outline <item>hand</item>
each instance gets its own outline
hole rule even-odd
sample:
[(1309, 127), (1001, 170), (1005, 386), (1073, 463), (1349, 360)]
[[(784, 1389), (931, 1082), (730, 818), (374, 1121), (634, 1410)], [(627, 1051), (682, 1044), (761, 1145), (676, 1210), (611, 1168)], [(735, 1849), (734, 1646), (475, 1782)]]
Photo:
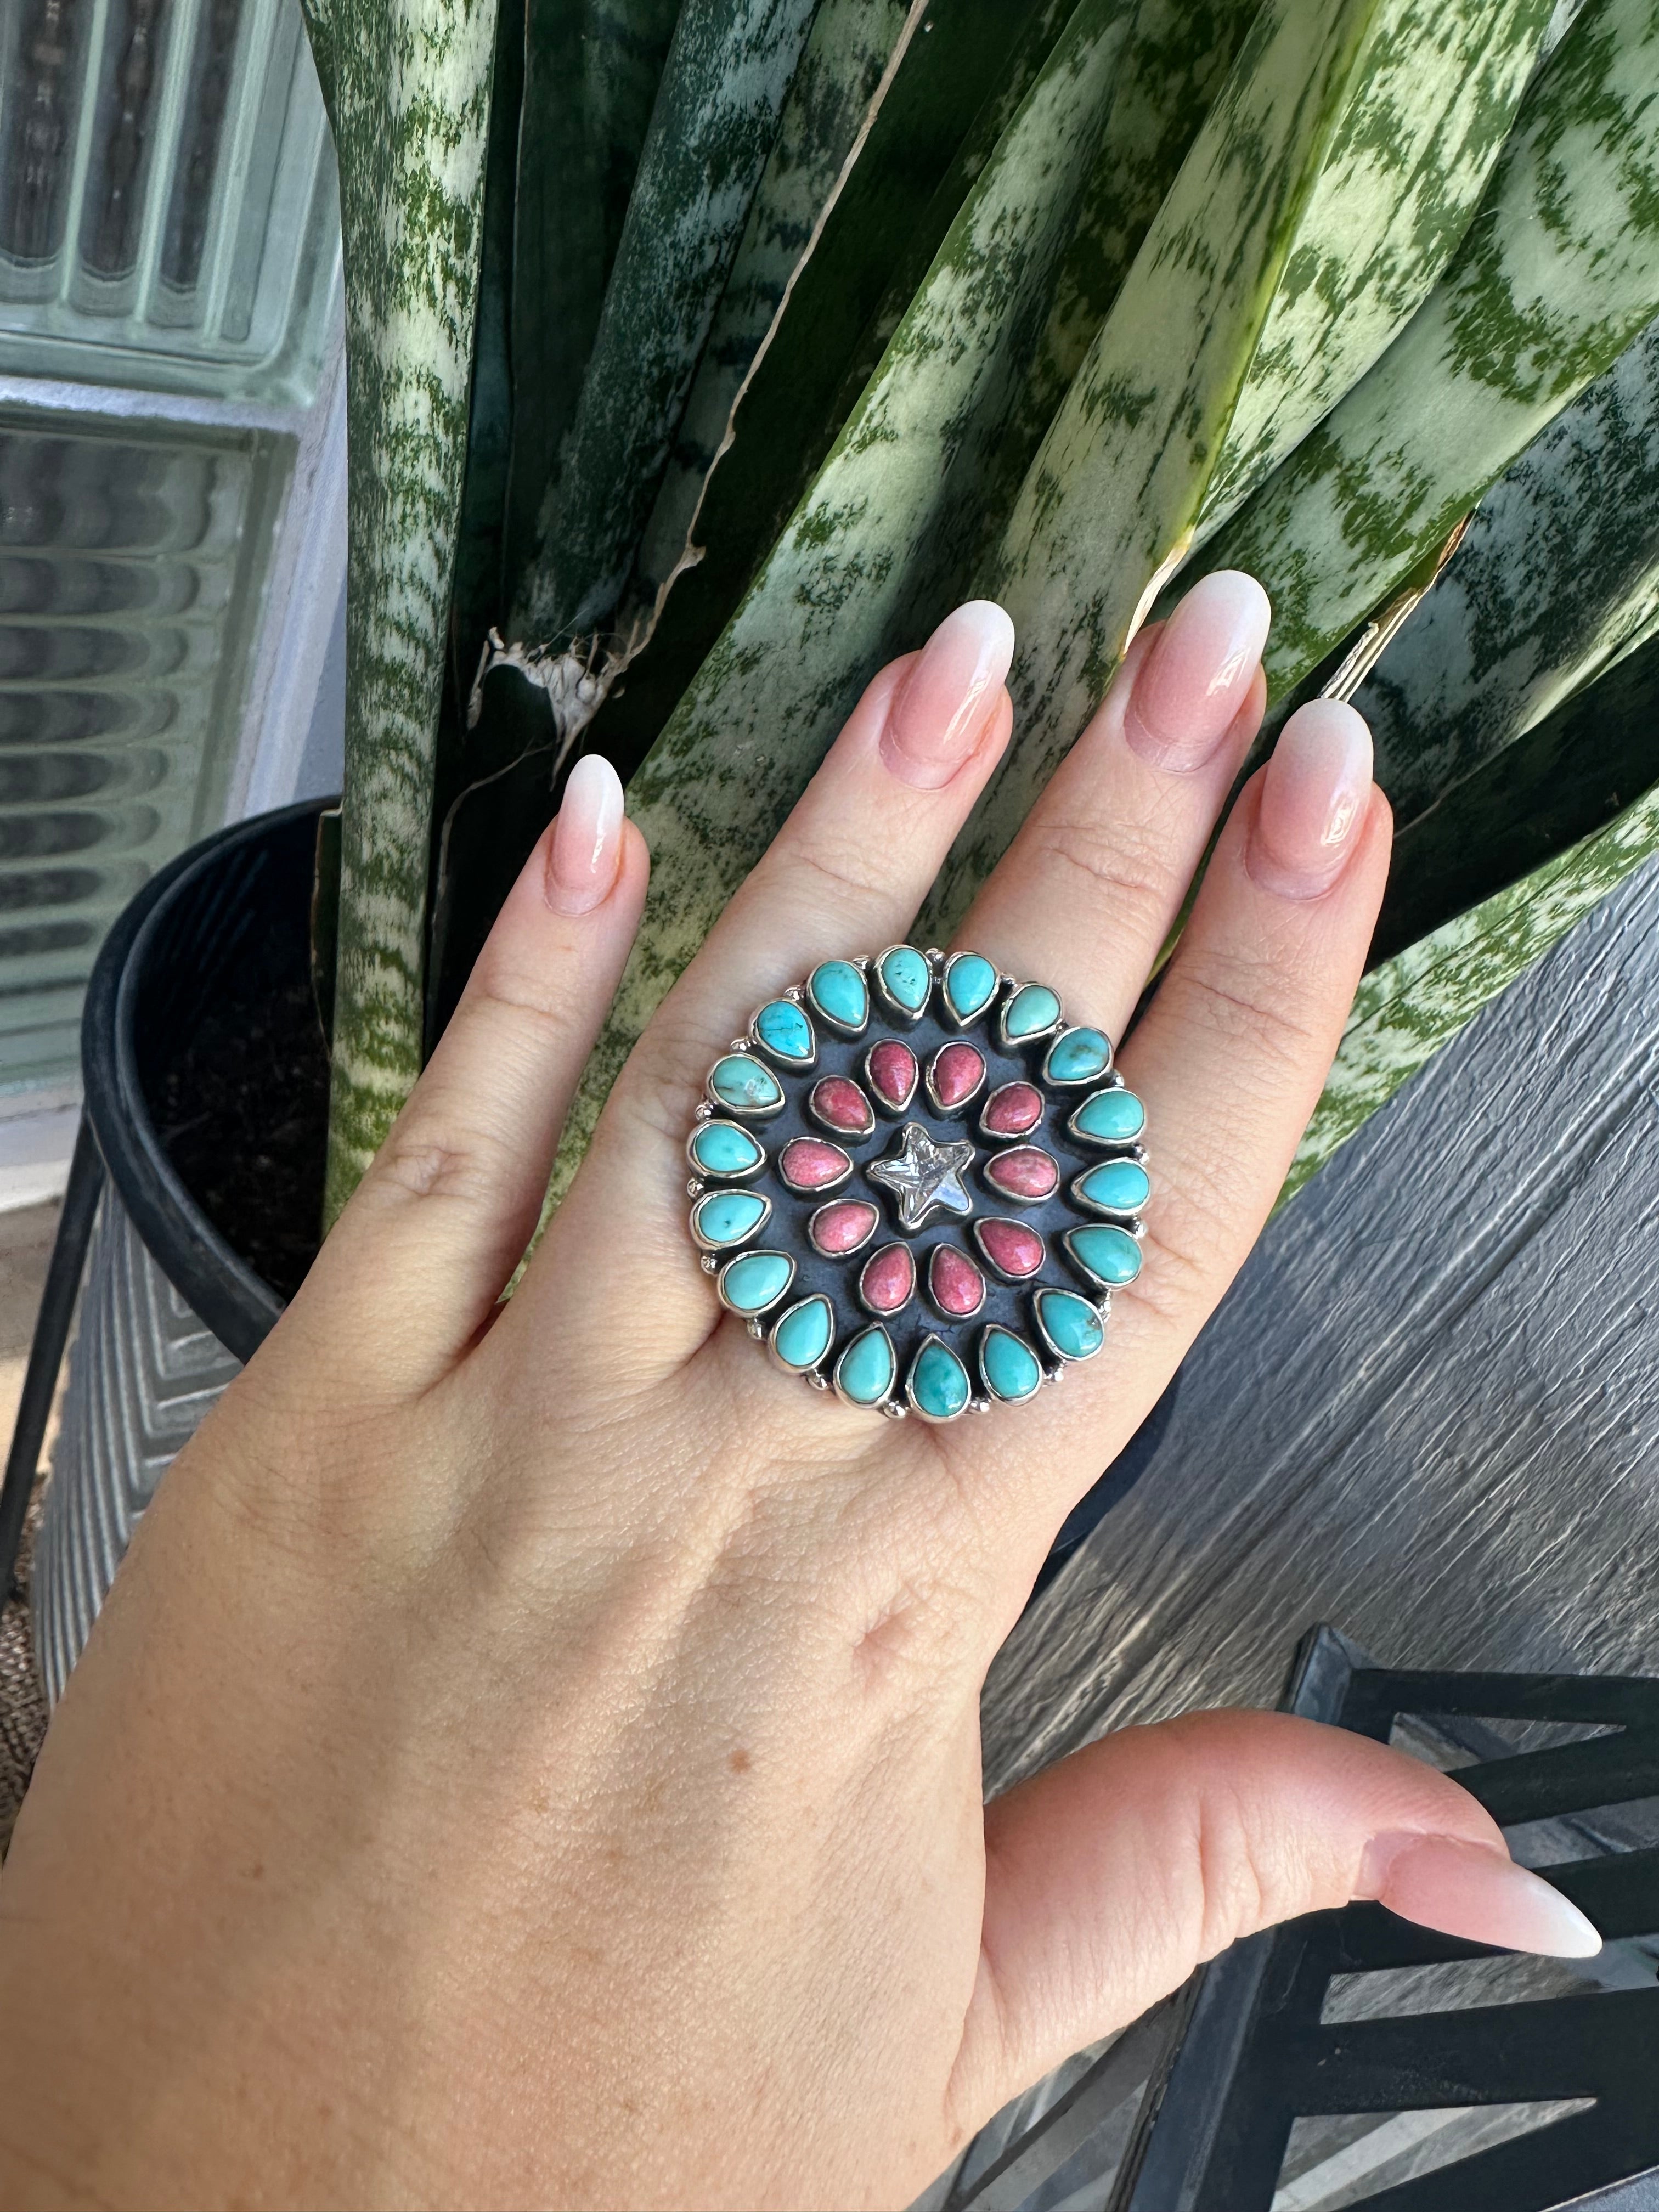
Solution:
[[(718, 1305), (686, 1239), (684, 1143), (707, 1068), (749, 1008), (829, 957), (899, 939), (1010, 735), (1007, 617), (977, 604), (876, 678), (785, 829), (662, 1008), (615, 1090), (585, 1165), (509, 1305), (497, 1300), (532, 1231), (557, 1132), (638, 923), (647, 860), (608, 768), (586, 761), (507, 906), (428, 1073), (283, 1322), (166, 1479), (54, 1720), (0, 1889), (0, 2193), (9, 2205), (903, 2205), (1008, 2096), (1149, 2005), (1237, 1936), (1364, 1894), (1444, 1928), (1522, 1947), (1593, 1949), (1594, 1933), (1553, 1890), (1510, 1866), (1493, 1824), (1451, 1780), (1368, 1741), (1272, 1714), (1198, 1715), (1101, 1741), (981, 1811), (977, 1698), (1058, 1525), (1156, 1400), (1259, 1233), (1330, 1061), (1380, 902), (1390, 835), (1362, 722), (1332, 703), (1304, 708), (1231, 815), (1174, 958), (1121, 1064), (1148, 1107), (1155, 1182), (1144, 1272), (1115, 1302), (1106, 1354), (1029, 1407), (938, 1429), (862, 1414), (778, 1374)], [(1261, 717), (1267, 601), (1249, 579), (1218, 574), (1135, 645), (1110, 695), (977, 902), (963, 939), (1116, 1035), (1129, 1019)]]

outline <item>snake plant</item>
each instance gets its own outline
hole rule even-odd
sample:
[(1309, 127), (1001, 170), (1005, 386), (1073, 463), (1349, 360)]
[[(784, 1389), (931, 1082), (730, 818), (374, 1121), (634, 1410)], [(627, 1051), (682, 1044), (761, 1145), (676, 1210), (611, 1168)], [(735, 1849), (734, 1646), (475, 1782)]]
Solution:
[(1659, 842), (1659, 0), (305, 0), (340, 161), (348, 298), (351, 521), (346, 784), (338, 845), (329, 1205), (342, 1203), (414, 1079), (515, 868), (550, 817), (576, 750), (609, 752), (654, 856), (646, 925), (566, 1135), (557, 1190), (633, 1038), (796, 798), (868, 676), (969, 592), (1001, 598), (1018, 625), (1016, 743), (935, 886), (925, 927), (947, 932), (1079, 732), (1139, 625), (1211, 566), (1249, 567), (1273, 596), (1270, 722), (1321, 690), (1358, 697), (1400, 820), (1395, 869), (1370, 970), (1295, 1172), (1304, 1179), (1437, 1046)]

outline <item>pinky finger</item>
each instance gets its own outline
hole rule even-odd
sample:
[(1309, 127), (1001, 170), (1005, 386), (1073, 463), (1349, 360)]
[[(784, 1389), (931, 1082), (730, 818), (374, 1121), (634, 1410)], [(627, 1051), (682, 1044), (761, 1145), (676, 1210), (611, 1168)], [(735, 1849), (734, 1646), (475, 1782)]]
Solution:
[(428, 1388), (453, 1364), (484, 1324), (534, 1231), (554, 1152), (578, 1079), (618, 982), (642, 911), (649, 864), (642, 836), (623, 817), (622, 788), (608, 761), (589, 755), (571, 771), (561, 810), (511, 890), (431, 1061), (331, 1235), (295, 1304), (293, 1326), (315, 1331), (322, 1357), (348, 1356), (360, 1378), (375, 1375), (395, 1395)]

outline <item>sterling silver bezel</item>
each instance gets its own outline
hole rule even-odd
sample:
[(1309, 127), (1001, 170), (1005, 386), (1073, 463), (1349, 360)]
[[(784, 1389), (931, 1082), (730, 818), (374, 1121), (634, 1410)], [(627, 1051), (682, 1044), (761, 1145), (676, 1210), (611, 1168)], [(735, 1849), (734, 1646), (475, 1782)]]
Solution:
[[(1032, 1290), (1030, 1301), (1033, 1327), (1040, 1341), (1054, 1358), (1066, 1366), (1081, 1364), (1097, 1357), (1104, 1349), (1109, 1321), (1109, 1298), (1091, 1298), (1085, 1291), (1053, 1285), (1044, 1285)], [(1095, 1312), (1102, 1328), (1101, 1341), (1090, 1352), (1077, 1354), (1065, 1352), (1053, 1338), (1042, 1317), (1042, 1298), (1048, 1296), (1076, 1297)]]
[[(988, 1080), (988, 1068), (983, 1054), (965, 1036), (940, 1045), (929, 1057), (922, 1073), (922, 1081), (930, 1106), (942, 1120), (968, 1115)], [(964, 1048), (974, 1052), (980, 1063), (980, 1073), (973, 1087), (954, 1103), (945, 1105), (938, 1091), (934, 1073), (939, 1060), (948, 1051)]]
[[(715, 1278), (715, 1288), (722, 1307), (745, 1321), (758, 1321), (787, 1297), (798, 1273), (797, 1264), (791, 1255), (763, 1247), (757, 1251), (734, 1251), (720, 1264)], [(739, 1306), (726, 1296), (725, 1279), (727, 1270), (741, 1260), (762, 1256), (779, 1257), (787, 1261), (789, 1272), (782, 1286), (773, 1298), (759, 1308)]]
[[(740, 1248), (762, 1233), (773, 1213), (773, 1201), (763, 1194), (743, 1192), (740, 1185), (720, 1183), (698, 1194), (690, 1210), (690, 1231), (701, 1251), (737, 1255)], [(716, 1199), (735, 1195), (750, 1195), (757, 1198), (763, 1210), (752, 1227), (734, 1241), (714, 1240), (703, 1235), (698, 1224), (698, 1218), (706, 1204)]]
[[(930, 1332), (924, 1336), (912, 1356), (903, 1384), (904, 1399), (910, 1411), (920, 1419), (930, 1425), (938, 1426), (946, 1425), (967, 1413), (974, 1402), (974, 1379), (971, 1370), (956, 1351), (935, 1333)], [(930, 1413), (921, 1406), (915, 1395), (914, 1377), (916, 1368), (930, 1346), (937, 1344), (961, 1369), (968, 1393), (963, 1405), (953, 1413), (943, 1415)]]
[[(819, 1054), (812, 1017), (805, 1006), (799, 988), (775, 994), (755, 1011), (750, 1024), (748, 1035), (750, 1046), (757, 1053), (766, 1054), (766, 1064), (775, 1069), (781, 1068), (793, 1074), (808, 1074), (817, 1064)], [(805, 1059), (795, 1059), (784, 1054), (765, 1042), (757, 1028), (762, 1016), (774, 1005), (792, 1004), (805, 1023), (810, 1043), (809, 1055)]]
[[(761, 1173), (768, 1164), (768, 1152), (749, 1128), (726, 1115), (707, 1116), (696, 1121), (685, 1145), (686, 1159), (694, 1175), (719, 1188), (736, 1188)], [(721, 1126), (734, 1129), (757, 1145), (758, 1156), (751, 1166), (736, 1170), (718, 1170), (706, 1167), (696, 1158), (695, 1147), (700, 1138), (709, 1129)]]

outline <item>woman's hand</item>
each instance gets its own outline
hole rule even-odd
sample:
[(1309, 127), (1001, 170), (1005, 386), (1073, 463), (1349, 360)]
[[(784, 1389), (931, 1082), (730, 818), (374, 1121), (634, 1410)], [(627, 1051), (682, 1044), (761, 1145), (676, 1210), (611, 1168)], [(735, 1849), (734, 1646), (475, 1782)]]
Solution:
[[(1079, 2047), (1128, 2021), (1236, 1936), (1362, 1894), (1489, 1942), (1593, 1949), (1587, 1923), (1507, 1858), (1492, 1823), (1452, 1781), (1366, 1741), (1271, 1714), (1200, 1715), (1104, 1740), (981, 1810), (978, 1693), (1061, 1520), (1152, 1407), (1259, 1233), (1329, 1063), (1372, 931), (1390, 838), (1363, 723), (1343, 706), (1304, 708), (1231, 814), (1163, 985), (1121, 1057), (1149, 1113), (1155, 1175), (1145, 1270), (1115, 1301), (1106, 1354), (1024, 1410), (939, 1429), (863, 1414), (778, 1374), (719, 1306), (686, 1239), (684, 1143), (706, 1071), (746, 1010), (825, 958), (899, 939), (1010, 735), (1007, 617), (976, 604), (875, 679), (783, 832), (661, 1010), (615, 1089), (586, 1163), (508, 1307), (496, 1302), (532, 1228), (557, 1132), (638, 924), (647, 860), (608, 768), (588, 761), (508, 902), (432, 1066), (282, 1324), (166, 1479), (54, 1720), (0, 1887), (0, 2192), (10, 2205), (901, 2206), (1002, 2102)], [(1200, 582), (1162, 633), (1147, 633), (968, 919), (963, 941), (1061, 990), (1074, 1016), (1121, 1033), (1175, 918), (1261, 714), (1266, 599), (1246, 577)]]

